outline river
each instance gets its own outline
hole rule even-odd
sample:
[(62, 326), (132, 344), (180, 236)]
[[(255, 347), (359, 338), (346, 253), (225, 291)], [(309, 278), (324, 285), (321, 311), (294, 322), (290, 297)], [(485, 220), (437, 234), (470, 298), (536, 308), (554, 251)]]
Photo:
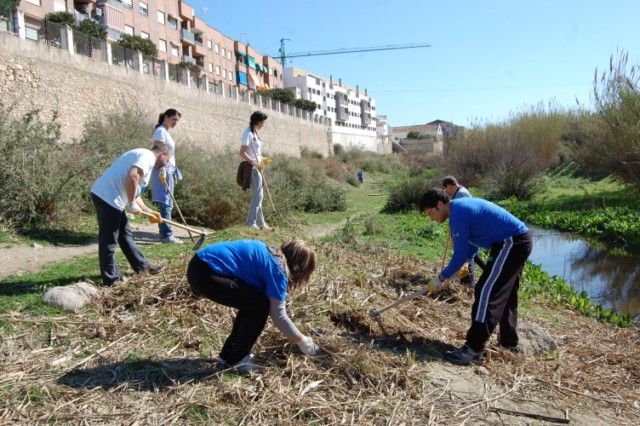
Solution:
[(633, 318), (640, 319), (640, 261), (638, 256), (624, 256), (612, 254), (605, 248), (594, 247), (586, 241), (574, 235), (546, 229), (539, 228), (528, 225), (533, 235), (533, 251), (529, 258), (532, 263), (541, 265), (542, 269), (549, 274), (557, 276), (571, 285), (576, 291), (585, 291), (593, 302), (613, 310), (614, 312), (628, 314)]

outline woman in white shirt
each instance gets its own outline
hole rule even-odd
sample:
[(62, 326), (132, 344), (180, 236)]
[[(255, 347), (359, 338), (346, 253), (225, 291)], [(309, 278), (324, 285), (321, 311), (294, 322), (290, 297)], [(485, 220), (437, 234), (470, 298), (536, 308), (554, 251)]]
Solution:
[(265, 223), (262, 206), (263, 196), (263, 178), (260, 172), (256, 167), (262, 160), (261, 152), (262, 142), (259, 137), (257, 131), (263, 127), (267, 118), (266, 114), (260, 111), (256, 111), (250, 115), (250, 123), (243, 133), (241, 139), (240, 157), (252, 163), (251, 182), (251, 187), (252, 195), (247, 216), (246, 225), (255, 229), (269, 229), (269, 226)]
[[(175, 109), (170, 108), (160, 115), (152, 137), (154, 146), (160, 143), (166, 145), (169, 149), (171, 156), (162, 173), (159, 169), (154, 169), (151, 176), (151, 190), (152, 200), (157, 206), (163, 219), (171, 220), (171, 212), (173, 207), (172, 196), (176, 182), (181, 179), (181, 175), (176, 165), (175, 158), (175, 143), (168, 130), (175, 128), (181, 117), (181, 113)], [(182, 241), (176, 238), (173, 234), (172, 226), (164, 222), (159, 224), (159, 234), (161, 243), (176, 244), (182, 244)]]

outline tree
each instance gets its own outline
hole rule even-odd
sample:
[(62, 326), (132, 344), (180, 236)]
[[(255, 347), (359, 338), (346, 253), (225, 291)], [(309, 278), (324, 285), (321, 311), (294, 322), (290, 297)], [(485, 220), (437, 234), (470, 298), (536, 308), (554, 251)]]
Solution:
[(122, 34), (117, 42), (121, 46), (127, 49), (135, 50), (139, 50), (142, 54), (147, 56), (151, 56), (155, 58), (158, 53), (158, 50), (151, 40), (147, 39), (141, 37), (136, 35)]
[(293, 92), (286, 89), (277, 88), (273, 89), (260, 91), (260, 94), (281, 102), (285, 104), (292, 104), (295, 100), (295, 96)]
[(18, 6), (20, 4), (20, 0), (0, 0), (0, 16), (6, 17), (10, 17), (14, 11)]
[(410, 133), (409, 131), (406, 137), (408, 139), (418, 139), (422, 138), (419, 136), (421, 136), (419, 132), (411, 131)]
[(85, 19), (78, 24), (73, 26), (73, 28), (79, 31), (88, 35), (93, 38), (101, 40), (106, 40), (107, 36), (107, 32), (105, 28), (104, 28), (94, 21), (89, 19)]
[(74, 15), (69, 12), (61, 11), (63, 12), (54, 12), (48, 13), (45, 17), (46, 21), (59, 24), (66, 25), (73, 27), (75, 23)]

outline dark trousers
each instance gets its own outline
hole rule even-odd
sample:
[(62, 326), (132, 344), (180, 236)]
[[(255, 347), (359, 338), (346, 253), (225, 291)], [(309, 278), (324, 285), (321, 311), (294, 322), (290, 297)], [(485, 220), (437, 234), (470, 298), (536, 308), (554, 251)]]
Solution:
[(226, 340), (219, 356), (230, 365), (235, 364), (251, 352), (252, 348), (265, 326), (269, 312), (270, 304), (268, 297), (263, 293), (238, 279), (216, 275), (205, 261), (201, 260), (198, 256), (194, 256), (188, 265), (187, 274), (188, 281), (194, 293), (203, 296), (220, 304), (238, 309), (233, 325), (231, 333)]
[(92, 193), (91, 196), (96, 209), (99, 231), (99, 261), (102, 280), (104, 285), (110, 286), (120, 278), (120, 272), (115, 260), (115, 250), (119, 245), (132, 268), (137, 272), (143, 271), (149, 266), (149, 262), (140, 251), (135, 243), (130, 229), (128, 225), (128, 219), (124, 211), (121, 211), (113, 207), (97, 196)]
[(479, 352), (483, 350), (488, 339), (498, 324), (500, 325), (498, 340), (501, 345), (508, 346), (514, 346), (518, 344), (517, 327), (517, 295), (520, 279), (524, 265), (532, 249), (532, 236), (528, 233), (508, 238), (501, 242), (492, 245), (490, 252), (490, 258), (475, 288), (475, 298), (472, 309), (472, 323), (467, 333), (466, 344), (475, 351)]

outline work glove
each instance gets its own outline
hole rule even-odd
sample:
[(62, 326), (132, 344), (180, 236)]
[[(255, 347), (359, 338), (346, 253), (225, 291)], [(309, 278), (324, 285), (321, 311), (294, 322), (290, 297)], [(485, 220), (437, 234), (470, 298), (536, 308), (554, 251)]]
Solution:
[(429, 280), (427, 284), (427, 292), (431, 294), (436, 293), (438, 293), (442, 288), (444, 284), (444, 282), (440, 279), (439, 275), (433, 275)]
[(148, 218), (148, 219), (151, 224), (158, 224), (162, 223), (163, 220), (159, 212), (151, 211), (146, 212), (151, 215), (146, 217)]
[(469, 276), (470, 275), (469, 266), (466, 264), (464, 264), (456, 274), (456, 277), (460, 280), (461, 280)]
[(304, 336), (297, 344), (302, 353), (309, 356), (315, 356), (319, 350), (319, 347), (314, 343), (312, 338), (308, 336)]
[(125, 211), (128, 213), (133, 214), (138, 214), (142, 212), (142, 210), (138, 204), (134, 201), (133, 202), (129, 202), (125, 207)]
[(161, 183), (165, 185), (167, 184), (167, 174), (166, 169), (165, 167), (161, 167), (158, 171), (158, 177)]

